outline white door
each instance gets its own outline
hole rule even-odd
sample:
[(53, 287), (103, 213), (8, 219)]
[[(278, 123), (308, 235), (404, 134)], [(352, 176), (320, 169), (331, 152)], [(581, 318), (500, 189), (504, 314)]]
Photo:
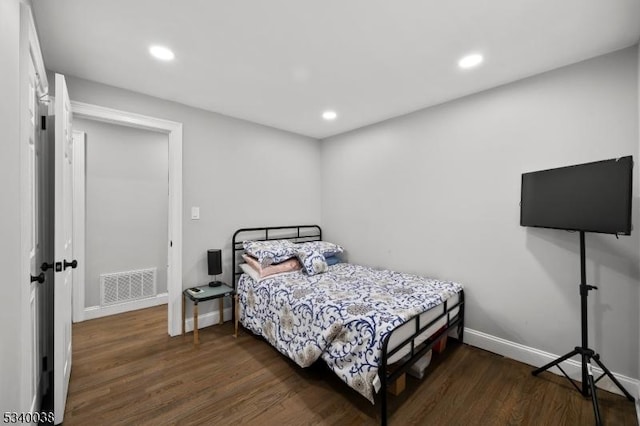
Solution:
[[(39, 234), (40, 228), (39, 224), (38, 169), (40, 145), (39, 108), (38, 98), (40, 85), (33, 57), (31, 40), (27, 39), (28, 44), (21, 59), (21, 65), (25, 67), (21, 91), (21, 152), (23, 189), (22, 212), (24, 219), (22, 233), (31, 281), (27, 276), (21, 289), (22, 309), (22, 372), (22, 393), (21, 398), (26, 408), (32, 411), (39, 409), (40, 399), (40, 370), (42, 350), (39, 333), (39, 296), (39, 284), (36, 280), (40, 273), (41, 248)], [(23, 24), (28, 23), (23, 16)]]
[(61, 423), (63, 419), (71, 369), (72, 355), (71, 349), (72, 293), (72, 269), (75, 265), (73, 254), (73, 238), (72, 215), (73, 201), (72, 172), (72, 154), (73, 144), (71, 123), (72, 117), (71, 107), (65, 79), (63, 75), (55, 74), (55, 154), (54, 223), (54, 257), (55, 261), (54, 298), (54, 400), (55, 424)]

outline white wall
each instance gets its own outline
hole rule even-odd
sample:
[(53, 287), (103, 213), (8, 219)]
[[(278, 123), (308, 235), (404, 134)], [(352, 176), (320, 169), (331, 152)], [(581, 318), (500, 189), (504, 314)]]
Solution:
[[(514, 342), (556, 354), (564, 354), (580, 343), (579, 276), (579, 241), (577, 233), (519, 227), (520, 178), (523, 172), (629, 155), (639, 161), (638, 128), (637, 47), (633, 47), (325, 140), (322, 146), (322, 220), (326, 237), (346, 247), (350, 261), (428, 275), (463, 282), (467, 296), (467, 327)], [(638, 186), (634, 188), (633, 220), (637, 230), (628, 237), (587, 234), (587, 281), (601, 288), (589, 296), (591, 346), (599, 352), (609, 369), (631, 377), (638, 378), (639, 265)]]
[(21, 382), (20, 367), (21, 327), (19, 322), (21, 301), (20, 286), (25, 284), (21, 279), (24, 275), (20, 268), (21, 261), (20, 252), (21, 241), (20, 230), (20, 205), (19, 104), (19, 42), (20, 2), (16, 0), (2, 0), (0, 4), (0, 100), (0, 127), (1, 131), (0, 152), (0, 197), (0, 236), (0, 267), (2, 271), (0, 282), (0, 352), (0, 412), (13, 411), (20, 411), (29, 407), (20, 407), (20, 392), (19, 387)]
[(157, 294), (167, 293), (168, 195), (168, 135), (156, 132), (84, 119), (76, 119), (73, 124), (74, 129), (86, 132), (86, 264), (85, 307), (100, 306), (100, 274), (151, 268), (157, 268)]
[[(231, 238), (235, 230), (241, 227), (306, 223), (320, 223), (320, 144), (317, 140), (237, 119), (101, 84), (67, 76), (71, 100), (89, 103), (183, 123), (183, 288), (208, 282), (205, 251), (212, 248), (223, 248), (223, 273), (220, 279), (231, 282)], [(191, 206), (200, 207), (200, 220), (191, 220)], [(216, 308), (212, 308), (202, 307), (202, 314)]]

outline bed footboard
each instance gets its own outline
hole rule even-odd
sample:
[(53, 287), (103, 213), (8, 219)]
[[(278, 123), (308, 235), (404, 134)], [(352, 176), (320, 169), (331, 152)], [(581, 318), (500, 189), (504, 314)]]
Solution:
[[(416, 362), (430, 350), (437, 342), (451, 331), (457, 329), (458, 338), (462, 343), (464, 328), (464, 291), (461, 290), (456, 301), (452, 303), (447, 299), (443, 304), (442, 313), (436, 317), (425, 321), (421, 313), (408, 320), (405, 324), (389, 333), (385, 338), (383, 343), (381, 365), (378, 373), (381, 385), (380, 396), (381, 424), (386, 426), (388, 411), (388, 386), (397, 380), (401, 375), (406, 373), (411, 367)], [(396, 362), (393, 371), (389, 371), (389, 362), (396, 354), (408, 352), (408, 355)], [(442, 327), (428, 338), (424, 339), (422, 337), (429, 329), (444, 321)], [(411, 329), (410, 335), (401, 337), (399, 341), (397, 337), (402, 332), (406, 333), (407, 328)]]

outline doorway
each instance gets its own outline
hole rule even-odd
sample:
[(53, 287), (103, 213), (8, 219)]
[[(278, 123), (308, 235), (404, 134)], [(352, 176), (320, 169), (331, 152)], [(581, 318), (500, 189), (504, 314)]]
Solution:
[[(167, 293), (168, 315), (168, 333), (172, 336), (178, 335), (181, 331), (182, 251), (182, 124), (169, 121), (113, 109), (77, 102), (72, 102), (72, 107), (74, 118), (86, 119), (163, 133), (168, 136), (168, 198), (167, 213), (168, 217), (167, 250)], [(80, 302), (84, 302), (84, 298), (74, 291), (74, 313), (79, 321), (84, 320), (84, 306), (79, 306)], [(78, 286), (77, 291), (82, 286)]]
[(75, 294), (78, 302), (74, 308), (74, 323), (81, 318), (86, 320), (159, 305), (167, 303), (168, 189), (168, 135), (160, 132), (74, 117), (74, 201), (74, 235), (79, 236), (73, 246), (78, 248), (76, 254), (85, 253), (78, 261)]

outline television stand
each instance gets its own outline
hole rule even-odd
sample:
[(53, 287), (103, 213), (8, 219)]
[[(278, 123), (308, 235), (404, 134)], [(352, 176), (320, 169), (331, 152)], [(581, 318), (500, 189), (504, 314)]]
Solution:
[[(581, 329), (582, 345), (576, 347), (570, 352), (539, 368), (532, 371), (532, 375), (536, 376), (540, 373), (556, 365), (564, 375), (579, 392), (585, 397), (591, 397), (593, 406), (594, 414), (598, 426), (602, 425), (601, 417), (596, 392), (596, 388), (595, 384), (606, 375), (619, 388), (629, 401), (634, 401), (634, 398), (630, 394), (603, 363), (596, 352), (588, 347), (587, 299), (589, 290), (597, 290), (597, 287), (586, 284), (585, 236), (585, 232), (580, 230), (580, 252), (581, 274), (581, 282), (579, 286), (580, 291), (581, 309)], [(560, 365), (564, 361), (576, 355), (581, 355), (582, 384), (581, 382), (582, 390), (577, 386), (573, 379), (570, 378)], [(604, 373), (594, 380), (591, 362), (594, 360)]]

